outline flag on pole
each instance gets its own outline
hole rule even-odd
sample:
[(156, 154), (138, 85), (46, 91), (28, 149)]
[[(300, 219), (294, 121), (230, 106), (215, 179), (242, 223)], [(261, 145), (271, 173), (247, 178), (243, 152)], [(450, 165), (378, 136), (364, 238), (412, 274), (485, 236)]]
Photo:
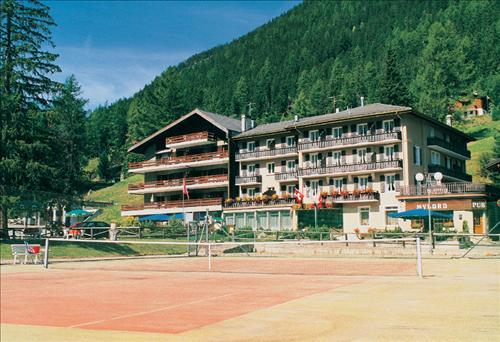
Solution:
[(301, 193), (296, 187), (295, 190), (295, 198), (298, 204), (302, 204), (302, 202), (304, 197), (303, 193)]
[(189, 198), (189, 194), (186, 183), (186, 179), (184, 176), (183, 183), (183, 196), (185, 196), (188, 200)]
[(318, 208), (322, 208), (323, 206), (323, 195), (322, 197), (321, 192), (318, 197)]

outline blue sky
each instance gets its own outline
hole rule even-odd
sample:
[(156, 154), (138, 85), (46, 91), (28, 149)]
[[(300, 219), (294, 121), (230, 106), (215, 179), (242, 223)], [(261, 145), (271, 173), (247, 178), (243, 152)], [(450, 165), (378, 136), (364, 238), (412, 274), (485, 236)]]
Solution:
[(51, 13), (57, 25), (53, 30), (53, 39), (56, 46), (55, 52), (60, 55), (58, 62), (64, 72), (54, 77), (61, 81), (71, 74), (75, 74), (83, 89), (83, 96), (89, 100), (88, 109), (123, 97), (127, 97), (139, 90), (170, 65), (175, 65), (194, 54), (218, 45), (229, 42), (265, 23), (295, 6), (299, 2), (287, 1), (234, 1), (230, 2), (208, 1), (188, 1), (182, 2), (166, 1), (44, 1), (51, 9)]

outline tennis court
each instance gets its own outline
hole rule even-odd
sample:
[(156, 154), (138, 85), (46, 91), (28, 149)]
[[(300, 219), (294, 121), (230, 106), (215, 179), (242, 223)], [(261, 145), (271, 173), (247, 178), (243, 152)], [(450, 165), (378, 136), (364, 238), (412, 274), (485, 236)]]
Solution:
[[(51, 260), (48, 270), (36, 265), (2, 267), (1, 306), (2, 339), (8, 341), (29, 339), (31, 330), (39, 340), (57, 341), (80, 336), (82, 341), (99, 339), (136, 340), (168, 338), (191, 340), (225, 340), (230, 336), (240, 340), (251, 339), (256, 336), (263, 340), (308, 340), (313, 336), (320, 340), (330, 340), (333, 336), (356, 337), (356, 323), (367, 328), (384, 316), (407, 323), (405, 315), (421, 312), (423, 318), (426, 305), (437, 305), (444, 300), (447, 304), (433, 310), (448, 310), (456, 315), (457, 278), (468, 289), (473, 279), (480, 279), (484, 269), (498, 266), (498, 260), (489, 260), (474, 274), (457, 273), (464, 261), (425, 260), (426, 278), (417, 278), (414, 258), (393, 257), (389, 258), (371, 257), (349, 258), (308, 256), (303, 249), (296, 255), (278, 255), (240, 253), (225, 255), (212, 251), (211, 270), (207, 270), (207, 258), (200, 249), (199, 256), (187, 257), (181, 253), (157, 258), (140, 258), (75, 262), (64, 260)], [(483, 313), (491, 314), (486, 320), (490, 322), (499, 317), (491, 300), (486, 306), (477, 300), (472, 300), (469, 307), (474, 308), (479, 304)], [(418, 318), (409, 325), (418, 330), (433, 322)], [(482, 278), (482, 286), (494, 286), (495, 282), (489, 284)], [(467, 318), (468, 325), (481, 323)], [(498, 329), (490, 326), (490, 333), (496, 333)], [(462, 319), (455, 329), (462, 329)], [(307, 249), (318, 251), (318, 245)], [(405, 329), (402, 334), (412, 333)], [(385, 326), (381, 321), (376, 326)]]

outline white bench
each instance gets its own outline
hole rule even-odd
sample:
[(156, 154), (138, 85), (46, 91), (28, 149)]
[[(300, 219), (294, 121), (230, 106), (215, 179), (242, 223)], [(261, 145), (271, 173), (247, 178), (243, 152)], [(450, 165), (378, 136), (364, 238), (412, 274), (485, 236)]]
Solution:
[(24, 256), (24, 264), (28, 263), (28, 259), (30, 256), (33, 260), (34, 264), (38, 264), (38, 254), (39, 256), (41, 250), (41, 246), (38, 244), (32, 244), (28, 245), (22, 244), (13, 244), (11, 246), (13, 257), (14, 257), (13, 264), (17, 264), (17, 257), (20, 256)]

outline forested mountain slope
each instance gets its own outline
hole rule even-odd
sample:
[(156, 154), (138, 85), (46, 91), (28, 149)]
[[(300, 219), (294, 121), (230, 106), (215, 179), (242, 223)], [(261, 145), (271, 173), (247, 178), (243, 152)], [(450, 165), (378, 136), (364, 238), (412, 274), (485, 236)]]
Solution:
[(112, 164), (126, 164), (126, 147), (196, 107), (235, 117), (248, 112), (251, 103), (251, 115), (259, 122), (275, 121), (297, 114), (308, 116), (334, 111), (334, 107), (346, 108), (359, 105), (359, 98), (364, 95), (365, 103), (378, 102), (412, 106), (441, 120), (447, 113), (449, 104), (458, 97), (473, 91), (492, 97), (493, 103), (498, 103), (496, 96), (500, 93), (499, 71), (500, 45), (496, 43), (500, 28), (499, 1), (323, 1), (306, 1), (283, 15), (231, 43), (214, 48), (194, 56), (177, 66), (169, 68), (132, 97), (95, 110), (88, 119), (88, 133), (93, 137), (89, 151), (102, 151), (101, 158), (108, 157)]

